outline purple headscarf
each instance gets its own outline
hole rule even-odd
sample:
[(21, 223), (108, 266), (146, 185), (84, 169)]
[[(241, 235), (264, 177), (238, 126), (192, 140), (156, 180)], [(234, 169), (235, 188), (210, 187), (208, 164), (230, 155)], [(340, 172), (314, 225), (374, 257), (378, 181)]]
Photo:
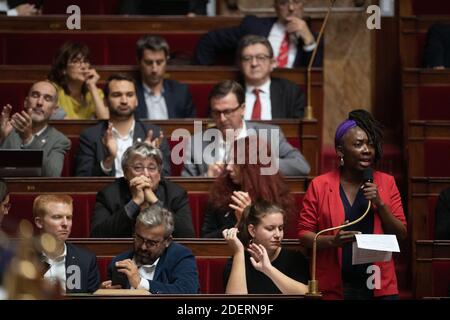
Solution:
[(337, 146), (342, 138), (348, 130), (357, 126), (357, 123), (353, 120), (351, 120), (347, 119), (340, 124), (336, 130), (335, 137), (335, 147)]

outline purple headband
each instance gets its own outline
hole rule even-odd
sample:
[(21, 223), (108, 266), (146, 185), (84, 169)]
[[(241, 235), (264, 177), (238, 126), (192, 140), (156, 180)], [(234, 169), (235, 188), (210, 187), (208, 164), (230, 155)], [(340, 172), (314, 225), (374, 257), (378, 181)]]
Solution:
[(351, 120), (347, 119), (340, 124), (336, 130), (335, 137), (335, 146), (337, 146), (342, 138), (348, 130), (357, 126), (357, 123), (353, 120)]

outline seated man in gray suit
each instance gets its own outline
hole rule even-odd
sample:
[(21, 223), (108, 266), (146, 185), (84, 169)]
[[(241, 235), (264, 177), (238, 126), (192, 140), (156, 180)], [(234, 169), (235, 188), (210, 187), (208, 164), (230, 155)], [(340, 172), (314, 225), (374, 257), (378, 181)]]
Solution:
[(49, 126), (48, 122), (51, 116), (58, 108), (57, 103), (58, 99), (57, 94), (57, 90), (51, 82), (47, 81), (40, 81), (33, 84), (30, 89), (24, 103), (24, 110), (16, 113), (11, 116), (12, 105), (5, 105), (0, 116), (0, 149), (39, 149), (43, 150), (43, 161), (42, 176), (60, 176), (62, 171), (65, 153), (70, 149), (71, 141), (60, 132), (54, 128)]
[(239, 67), (243, 77), (245, 88), (245, 105), (246, 105), (244, 118), (247, 120), (269, 120), (283, 118), (302, 118), (304, 113), (305, 100), (305, 96), (303, 92), (297, 84), (286, 79), (271, 77), (271, 74), (276, 65), (272, 48), (270, 43), (265, 37), (254, 35), (249, 35), (242, 38), (239, 44), (237, 58)]
[(237, 82), (230, 80), (226, 80), (217, 84), (212, 90), (209, 96), (211, 115), (219, 132), (218, 136), (213, 136), (214, 142), (210, 143), (211, 137), (210, 132), (202, 136), (203, 132), (198, 133), (190, 139), (185, 150), (184, 161), (184, 168), (182, 172), (182, 176), (199, 176), (216, 177), (221, 174), (224, 168), (224, 164), (229, 157), (230, 150), (233, 140), (242, 138), (251, 134), (255, 134), (264, 139), (274, 154), (278, 154), (279, 171), (286, 176), (294, 176), (307, 175), (310, 170), (310, 166), (298, 149), (289, 144), (281, 131), (279, 127), (262, 123), (248, 122), (244, 120), (245, 108), (245, 95), (242, 86)]
[(138, 100), (138, 106), (136, 110), (136, 119), (146, 119), (163, 120), (177, 118), (195, 118), (195, 109), (192, 102), (192, 98), (187, 85), (174, 80), (164, 78), (170, 51), (167, 41), (161, 37), (146, 35), (137, 41), (137, 56), (140, 72), (140, 79), (138, 79), (136, 88)]

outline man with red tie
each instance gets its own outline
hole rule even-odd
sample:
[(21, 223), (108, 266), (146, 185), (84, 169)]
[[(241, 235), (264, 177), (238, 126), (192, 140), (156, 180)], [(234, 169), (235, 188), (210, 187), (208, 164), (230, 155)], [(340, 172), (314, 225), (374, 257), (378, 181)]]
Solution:
[(238, 46), (237, 57), (244, 82), (245, 92), (245, 102), (246, 106), (244, 118), (247, 120), (265, 120), (289, 118), (302, 118), (304, 113), (305, 99), (305, 94), (298, 85), (291, 81), (270, 76), (277, 63), (274, 57), (273, 51), (269, 42), (265, 37), (253, 35), (249, 35), (242, 38)]
[[(244, 18), (239, 26), (214, 30), (207, 33), (200, 39), (196, 51), (196, 63), (203, 65), (211, 65), (215, 63), (218, 55), (231, 53), (235, 51), (241, 38), (249, 34), (259, 35), (267, 38), (271, 44), (277, 63), (277, 67), (282, 68), (307, 67), (313, 51), (317, 45), (314, 33), (310, 29), (307, 23), (303, 18), (303, 11), (306, 0), (274, 0), (274, 8), (278, 17), (258, 17), (251, 15)], [(320, 44), (313, 66), (318, 67), (322, 67), (323, 46)]]

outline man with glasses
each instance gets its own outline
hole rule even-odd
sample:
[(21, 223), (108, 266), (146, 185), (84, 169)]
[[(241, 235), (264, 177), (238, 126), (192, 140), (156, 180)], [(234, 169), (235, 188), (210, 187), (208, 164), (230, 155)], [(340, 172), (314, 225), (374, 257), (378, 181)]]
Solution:
[[(190, 249), (172, 241), (172, 233), (174, 229), (174, 221), (171, 212), (158, 206), (152, 206), (143, 210), (137, 217), (134, 235), (134, 249), (116, 256), (108, 267), (109, 279), (115, 279), (113, 273), (126, 275), (126, 279), (122, 289), (144, 289), (153, 294), (198, 294), (200, 289), (199, 278), (195, 258)], [(101, 283), (101, 287), (107, 289), (121, 288), (122, 286), (109, 280)]]
[(226, 80), (217, 84), (210, 93), (209, 99), (211, 114), (216, 127), (203, 136), (203, 132), (197, 134), (189, 140), (185, 150), (183, 176), (218, 177), (224, 169), (224, 164), (229, 160), (231, 147), (234, 141), (252, 134), (259, 135), (269, 146), (273, 157), (276, 157), (279, 164), (279, 171), (286, 176), (303, 176), (309, 173), (310, 167), (300, 151), (287, 142), (280, 128), (276, 126), (254, 122), (248, 122), (244, 120), (245, 108), (245, 92), (240, 84), (231, 80)]
[(136, 87), (133, 79), (125, 75), (116, 74), (110, 77), (107, 81), (105, 88), (106, 103), (108, 107), (110, 115), (109, 121), (103, 121), (92, 127), (88, 128), (81, 133), (80, 138), (80, 145), (78, 153), (76, 157), (76, 165), (75, 176), (114, 176), (118, 178), (124, 175), (121, 164), (122, 156), (127, 148), (131, 146), (135, 141), (141, 142), (145, 142), (155, 147), (160, 148), (163, 155), (163, 175), (170, 175), (170, 152), (167, 141), (163, 136), (162, 130), (158, 126), (151, 124), (147, 124), (135, 119), (134, 113), (137, 106)]
[(0, 116), (0, 149), (34, 149), (43, 150), (43, 159), (42, 176), (61, 176), (65, 154), (70, 148), (70, 140), (60, 132), (47, 124), (52, 114), (56, 112), (58, 108), (57, 104), (58, 98), (56, 87), (50, 81), (40, 81), (33, 84), (30, 89), (24, 103), (24, 110), (15, 113), (11, 116), (12, 108), (11, 104), (4, 106)]
[(91, 237), (117, 238), (131, 237), (137, 216), (142, 209), (154, 205), (168, 209), (173, 213), (174, 225), (173, 237), (190, 238), (195, 237), (187, 191), (176, 184), (161, 177), (162, 163), (163, 165), (162, 154), (160, 150), (144, 142), (137, 142), (127, 149), (122, 158), (122, 165), (124, 177), (118, 179), (98, 192), (94, 211), (91, 222)]
[(286, 79), (271, 77), (271, 73), (276, 66), (272, 48), (269, 42), (265, 37), (254, 35), (249, 35), (242, 38), (239, 44), (237, 52), (237, 58), (244, 81), (245, 92), (245, 120), (268, 120), (285, 118), (292, 119), (303, 117), (305, 101), (305, 95), (298, 85)]
[[(274, 6), (277, 17), (257, 17), (252, 15), (244, 17), (240, 25), (235, 27), (217, 29), (209, 32), (200, 38), (196, 51), (196, 63), (203, 65), (211, 65), (215, 63), (217, 56), (226, 53), (232, 54), (237, 48), (239, 40), (243, 37), (250, 34), (259, 35), (267, 38), (271, 44), (276, 58), (277, 67), (283, 68), (306, 67), (316, 46), (315, 36), (303, 18), (303, 11), (306, 0), (274, 0)], [(323, 46), (321, 45), (318, 50), (314, 63), (315, 68), (322, 65)]]

